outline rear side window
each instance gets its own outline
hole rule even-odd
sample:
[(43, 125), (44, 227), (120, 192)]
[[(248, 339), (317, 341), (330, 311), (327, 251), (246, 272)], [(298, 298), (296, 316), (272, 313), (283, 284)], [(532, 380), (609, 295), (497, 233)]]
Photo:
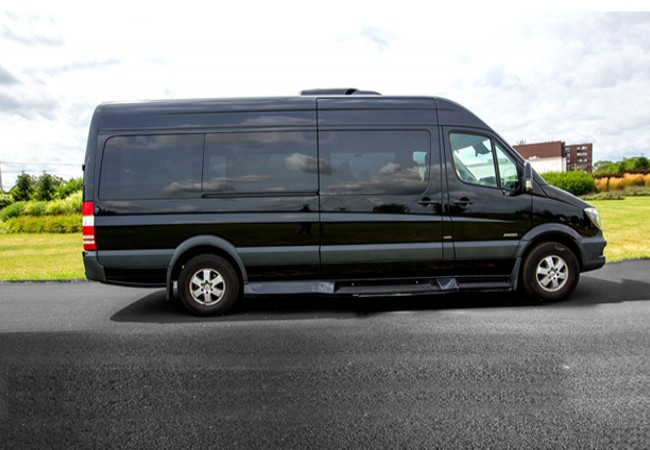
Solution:
[(150, 135), (146, 136), (127, 136), (110, 138), (106, 143), (103, 156), (99, 188), (99, 198), (105, 200), (157, 199), (182, 198), (200, 197), (203, 160), (203, 135)]
[(103, 200), (147, 200), (201, 197), (202, 193), (220, 195), (290, 193), (316, 193), (318, 186), (318, 169), (315, 132), (291, 131), (273, 132), (222, 133), (190, 135), (157, 135), (114, 137), (107, 140), (102, 161), (99, 191), (99, 198)]
[(325, 194), (385, 194), (392, 195), (418, 194), (425, 191), (428, 181), (428, 161), (430, 154), (430, 134), (423, 130), (364, 130), (362, 131), (331, 131), (321, 132), (319, 139), (321, 155), (321, 191)]
[(216, 194), (281, 193), (316, 193), (318, 186), (318, 166), (315, 132), (293, 131), (278, 131), (276, 132), (218, 133), (206, 135), (205, 152), (205, 163), (203, 175), (203, 192)]

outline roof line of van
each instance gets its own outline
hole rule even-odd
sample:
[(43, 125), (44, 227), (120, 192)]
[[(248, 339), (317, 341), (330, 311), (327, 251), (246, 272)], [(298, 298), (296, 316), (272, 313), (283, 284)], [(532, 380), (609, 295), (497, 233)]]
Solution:
[(281, 112), (298, 114), (315, 109), (318, 100), (332, 100), (326, 108), (361, 109), (366, 108), (381, 109), (383, 104), (388, 109), (402, 109), (399, 101), (405, 101), (403, 109), (427, 109), (425, 102), (431, 102), (431, 108), (437, 111), (439, 125), (457, 126), (469, 126), (481, 128), (491, 128), (471, 111), (455, 102), (440, 97), (426, 96), (386, 96), (368, 93), (368, 91), (356, 91), (352, 94), (341, 94), (340, 90), (319, 90), (309, 91), (308, 95), (285, 97), (205, 98), (201, 99), (153, 100), (138, 102), (114, 102), (100, 104), (97, 109), (101, 110), (103, 118), (112, 117), (118, 121), (108, 128), (115, 129), (130, 125), (129, 117), (162, 117), (183, 114), (243, 113), (259, 111), (264, 113)]

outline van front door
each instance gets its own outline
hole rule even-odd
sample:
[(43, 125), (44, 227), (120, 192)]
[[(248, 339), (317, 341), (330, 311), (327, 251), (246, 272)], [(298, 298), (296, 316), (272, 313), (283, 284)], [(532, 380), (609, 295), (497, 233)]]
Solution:
[(480, 265), (482, 274), (509, 274), (512, 269), (513, 259), (520, 239), (531, 227), (532, 196), (522, 187), (523, 165), (507, 146), (490, 134), (465, 130), (445, 129), (444, 134), (448, 191), (446, 202), (452, 225), (452, 234), (445, 238), (453, 241), (457, 270), (466, 268), (475, 275)]

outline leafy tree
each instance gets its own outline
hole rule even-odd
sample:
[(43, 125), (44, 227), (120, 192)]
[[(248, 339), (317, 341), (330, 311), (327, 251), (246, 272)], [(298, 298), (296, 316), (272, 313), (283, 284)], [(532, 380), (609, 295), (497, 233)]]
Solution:
[(30, 200), (33, 194), (34, 190), (35, 180), (33, 176), (27, 174), (23, 171), (17, 178), (14, 187), (9, 191), (14, 201), (26, 201)]
[(0, 210), (8, 206), (13, 203), (13, 199), (11, 195), (7, 193), (1, 192), (0, 195)]
[(73, 178), (67, 181), (60, 185), (57, 190), (57, 197), (60, 199), (64, 199), (73, 193), (82, 190), (83, 186), (83, 180), (80, 176), (79, 178)]
[(607, 160), (602, 161), (597, 161), (594, 165), (594, 174), (601, 174), (605, 175), (610, 174), (618, 174), (622, 173), (622, 168), (620, 162), (614, 162)]
[(648, 159), (642, 156), (641, 157), (625, 158), (622, 163), (623, 171), (626, 171), (640, 169), (648, 169)]
[(594, 174), (599, 175), (620, 175), (627, 171), (641, 169), (650, 169), (650, 160), (643, 156), (638, 156), (640, 157), (624, 158), (622, 161), (614, 162), (606, 160), (604, 161), (599, 161), (594, 164)]
[(36, 200), (43, 201), (48, 201), (52, 200), (55, 196), (57, 189), (64, 181), (59, 177), (54, 176), (44, 171), (41, 176), (38, 178), (34, 197)]

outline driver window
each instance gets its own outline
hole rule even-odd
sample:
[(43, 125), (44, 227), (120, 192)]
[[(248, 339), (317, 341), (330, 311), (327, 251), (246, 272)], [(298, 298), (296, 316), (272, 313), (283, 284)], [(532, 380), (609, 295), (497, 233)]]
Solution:
[(491, 140), (489, 137), (474, 134), (454, 133), (450, 133), (450, 141), (455, 169), (459, 179), (467, 183), (492, 187), (498, 187)]

